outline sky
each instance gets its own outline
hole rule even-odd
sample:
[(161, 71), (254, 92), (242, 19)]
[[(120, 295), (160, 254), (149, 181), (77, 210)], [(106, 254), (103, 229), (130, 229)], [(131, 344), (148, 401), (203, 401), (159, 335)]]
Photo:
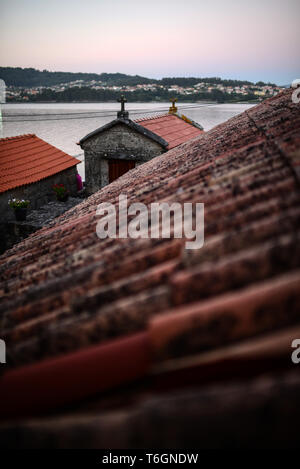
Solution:
[(199, 77), (216, 76), (228, 78), (271, 82), (288, 85), (293, 79), (300, 78), (299, 42), (300, 4), (299, 0), (157, 0), (0, 0), (0, 66), (31, 67), (41, 70), (81, 72), (110, 73), (116, 72), (158, 78), (169, 76), (194, 76)]

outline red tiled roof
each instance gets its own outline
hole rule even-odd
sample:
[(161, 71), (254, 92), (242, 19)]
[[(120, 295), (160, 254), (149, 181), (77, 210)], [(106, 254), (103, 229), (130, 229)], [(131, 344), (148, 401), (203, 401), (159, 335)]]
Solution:
[(53, 175), (78, 164), (79, 160), (67, 154), (46, 142), (33, 134), (28, 134), (19, 136), (0, 139), (0, 193), (28, 184), (30, 184)]
[(168, 142), (169, 144), (167, 148), (169, 150), (198, 136), (204, 132), (192, 123), (193, 122), (183, 118), (176, 114), (168, 114), (159, 116), (147, 118), (141, 118), (134, 121), (147, 129), (158, 135)]
[[(0, 442), (6, 446), (41, 447), (49, 445), (62, 447), (175, 448), (253, 447), (257, 444), (269, 447), (298, 444), (299, 398), (300, 386), (299, 369), (291, 361), (291, 341), (300, 334), (300, 215), (299, 150), (300, 120), (299, 105), (292, 103), (290, 89), (216, 127), (198, 138), (155, 158), (127, 173), (6, 252), (0, 259), (0, 312), (1, 338), (6, 340), (8, 361), (0, 378), (0, 412), (8, 418), (18, 416), (18, 423), (8, 422), (0, 426)], [(129, 204), (136, 202), (203, 202), (205, 206), (205, 243), (201, 250), (184, 250), (185, 239), (98, 239), (96, 233), (96, 208), (101, 201), (117, 204), (120, 193), (127, 194)]]

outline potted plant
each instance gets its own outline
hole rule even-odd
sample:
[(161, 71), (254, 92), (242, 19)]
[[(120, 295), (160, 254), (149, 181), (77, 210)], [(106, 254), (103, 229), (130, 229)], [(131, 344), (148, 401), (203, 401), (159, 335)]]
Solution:
[(19, 221), (25, 221), (26, 219), (27, 213), (27, 209), (31, 201), (27, 200), (14, 198), (10, 200), (9, 201), (9, 205), (14, 211), (16, 220)]
[(69, 192), (67, 188), (62, 184), (55, 184), (53, 187), (56, 197), (57, 200), (63, 202), (67, 201), (69, 196)]

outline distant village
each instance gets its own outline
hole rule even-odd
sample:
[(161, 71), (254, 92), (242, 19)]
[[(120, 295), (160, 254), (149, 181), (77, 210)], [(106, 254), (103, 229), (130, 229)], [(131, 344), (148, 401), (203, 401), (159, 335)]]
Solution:
[(169, 93), (183, 97), (187, 100), (189, 98), (193, 99), (200, 95), (204, 95), (206, 97), (210, 95), (214, 100), (216, 92), (226, 96), (230, 95), (234, 97), (240, 96), (242, 99), (246, 97), (252, 97), (259, 100), (276, 95), (282, 88), (273, 84), (258, 83), (254, 84), (244, 84), (233, 86), (220, 83), (211, 83), (201, 82), (188, 86), (180, 86), (176, 84), (170, 85), (164, 85), (157, 83), (153, 83), (117, 86), (98, 80), (75, 80), (75, 81), (48, 86), (21, 87), (13, 86), (7, 86), (6, 95), (7, 101), (34, 101), (40, 96), (42, 97), (46, 92), (59, 93), (63, 93), (69, 90), (80, 90), (83, 88), (101, 92), (109, 92), (113, 93), (126, 92), (130, 98), (130, 93), (135, 94), (139, 92), (151, 93), (151, 95), (163, 96)]

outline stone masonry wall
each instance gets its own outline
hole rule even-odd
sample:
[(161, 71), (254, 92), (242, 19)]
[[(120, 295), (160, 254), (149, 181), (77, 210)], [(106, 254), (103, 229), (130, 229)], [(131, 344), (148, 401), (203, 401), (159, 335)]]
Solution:
[(53, 185), (63, 183), (69, 190), (71, 195), (76, 195), (77, 191), (77, 184), (76, 180), (77, 168), (74, 166), (54, 175), (34, 183), (11, 190), (5, 192), (0, 195), (0, 223), (12, 217), (12, 210), (8, 205), (8, 201), (14, 197), (22, 199), (30, 200), (29, 210), (37, 209), (48, 202), (55, 199), (55, 195), (52, 188)]
[(109, 183), (108, 174), (108, 159), (119, 159), (135, 161), (136, 165), (141, 164), (161, 154), (164, 150), (161, 145), (124, 125), (119, 124), (92, 137), (81, 145), (85, 154), (85, 179), (87, 192), (91, 194), (103, 187)]

